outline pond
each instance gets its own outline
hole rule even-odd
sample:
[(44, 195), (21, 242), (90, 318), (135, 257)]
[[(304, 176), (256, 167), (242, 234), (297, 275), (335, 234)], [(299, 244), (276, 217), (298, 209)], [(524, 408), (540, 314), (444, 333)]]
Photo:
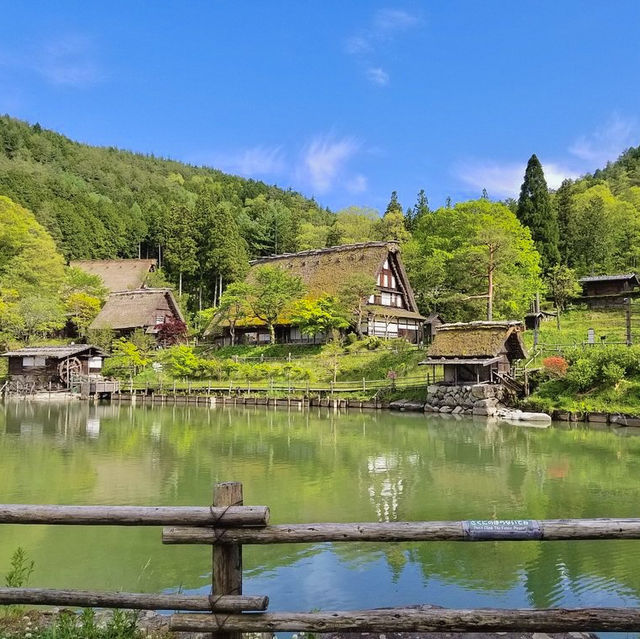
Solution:
[[(270, 506), (272, 523), (512, 518), (631, 517), (640, 515), (640, 439), (628, 431), (557, 425), (543, 429), (421, 415), (351, 411), (343, 415), (327, 411), (254, 408), (62, 404), (11, 402), (0, 406), (0, 503), (208, 505), (214, 482), (236, 480), (244, 483), (245, 503)], [(340, 609), (425, 603), (454, 607), (516, 607), (634, 605), (640, 604), (640, 541), (522, 542), (249, 546), (244, 549), (245, 593), (270, 595), (272, 610)], [(210, 581), (210, 547), (161, 545), (161, 528), (5, 526), (0, 526), (0, 578), (6, 571), (11, 553), (20, 545), (36, 563), (30, 586), (165, 592), (206, 592)]]

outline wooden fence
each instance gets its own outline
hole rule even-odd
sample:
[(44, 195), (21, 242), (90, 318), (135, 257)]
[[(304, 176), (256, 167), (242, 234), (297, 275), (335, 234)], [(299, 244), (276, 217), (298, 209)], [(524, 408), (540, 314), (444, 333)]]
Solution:
[(19, 604), (173, 610), (169, 626), (172, 631), (211, 632), (221, 639), (239, 639), (243, 632), (303, 631), (308, 632), (509, 632), (636, 631), (640, 629), (640, 608), (466, 609), (441, 609), (424, 606), (350, 611), (288, 612), (266, 613), (269, 597), (242, 594), (242, 545), (248, 544), (347, 542), (426, 542), (449, 541), (463, 542), (640, 539), (640, 519), (500, 520), (472, 521), (289, 524), (269, 525), (269, 509), (264, 506), (243, 506), (242, 484), (232, 482), (215, 484), (212, 507), (152, 507), (0, 505), (0, 524), (122, 525), (127, 526), (166, 526), (161, 536), (164, 544), (206, 544), (212, 547), (212, 590), (210, 596), (19, 588), (0, 588), (0, 604)]

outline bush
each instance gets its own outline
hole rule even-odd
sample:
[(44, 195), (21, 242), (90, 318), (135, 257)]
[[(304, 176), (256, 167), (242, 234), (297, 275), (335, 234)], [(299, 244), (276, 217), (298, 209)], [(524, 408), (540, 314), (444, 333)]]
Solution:
[(569, 367), (567, 360), (559, 356), (552, 356), (544, 359), (542, 362), (545, 371), (550, 377), (559, 378), (565, 377)]
[(614, 362), (609, 362), (603, 366), (601, 375), (603, 383), (613, 386), (617, 386), (624, 377), (625, 375), (625, 369)]
[(576, 361), (575, 363), (571, 365), (566, 375), (566, 379), (573, 388), (578, 391), (583, 391), (588, 390), (593, 387), (598, 379), (599, 373), (597, 364), (591, 358), (585, 357)]

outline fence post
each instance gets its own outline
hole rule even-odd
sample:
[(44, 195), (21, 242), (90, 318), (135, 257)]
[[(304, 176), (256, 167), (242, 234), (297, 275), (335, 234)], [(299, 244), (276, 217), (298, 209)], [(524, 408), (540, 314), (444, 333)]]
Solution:
[(631, 298), (625, 298), (626, 306), (625, 310), (626, 322), (626, 345), (631, 347), (632, 343), (631, 318)]
[[(238, 544), (218, 544), (213, 546), (212, 567), (212, 595), (216, 597), (222, 595), (242, 595), (242, 546)], [(243, 505), (243, 488), (240, 482), (215, 483), (213, 497), (213, 506), (232, 506)], [(212, 635), (217, 639), (242, 639), (242, 633), (236, 632), (217, 632)]]
[(362, 380), (362, 388), (363, 392), (366, 392), (366, 378), (363, 377)]

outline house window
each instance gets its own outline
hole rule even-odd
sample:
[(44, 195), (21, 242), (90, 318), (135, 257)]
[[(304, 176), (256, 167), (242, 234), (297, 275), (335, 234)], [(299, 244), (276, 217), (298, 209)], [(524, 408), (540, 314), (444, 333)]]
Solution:
[(155, 323), (156, 325), (163, 324), (165, 320), (164, 316), (162, 315), (157, 315), (155, 319)]
[(88, 361), (88, 367), (91, 369), (101, 369), (102, 367), (103, 362), (102, 357), (90, 357)]
[(374, 304), (375, 302), (375, 297), (372, 293), (372, 295), (370, 295), (368, 301), (370, 304)]
[(392, 299), (391, 294), (386, 292), (382, 292), (381, 295), (381, 304), (385, 306), (389, 306), (392, 304), (391, 299)]
[(23, 367), (36, 367), (45, 366), (45, 358), (36, 356), (24, 356), (22, 360)]

